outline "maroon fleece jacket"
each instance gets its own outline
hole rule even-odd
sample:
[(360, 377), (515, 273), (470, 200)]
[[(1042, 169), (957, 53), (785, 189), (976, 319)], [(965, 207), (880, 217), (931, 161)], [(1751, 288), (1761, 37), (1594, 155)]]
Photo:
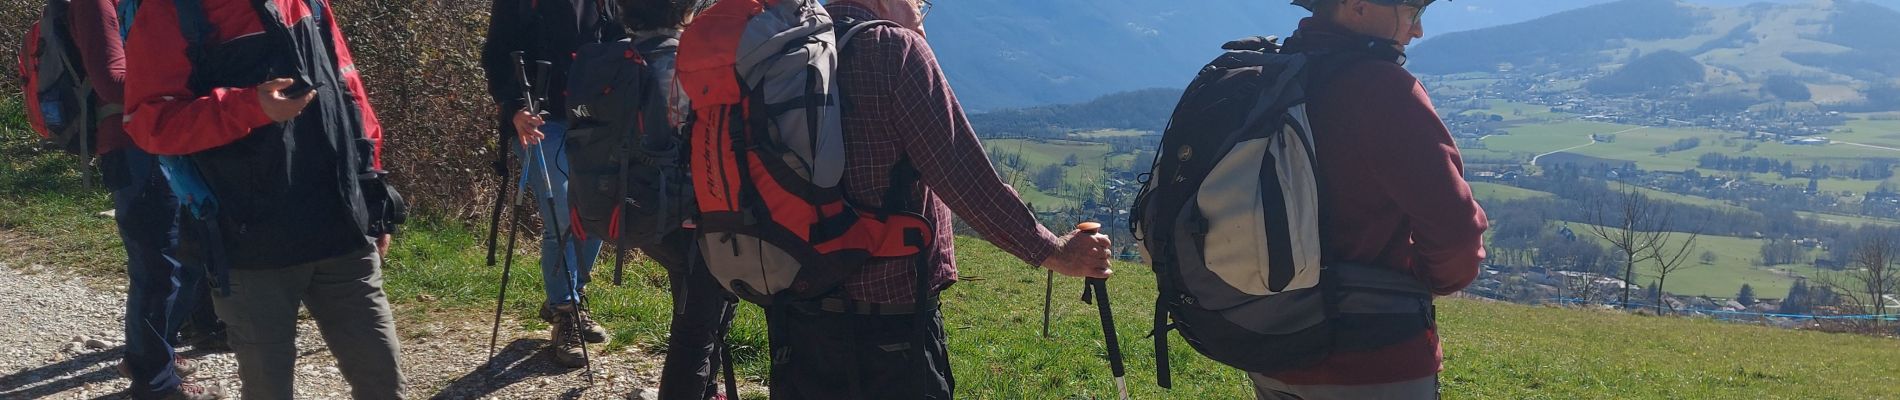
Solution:
[[(1463, 164), (1457, 148), (1420, 82), (1399, 64), (1374, 59), (1347, 65), (1329, 81), (1322, 84), (1309, 103), (1321, 180), (1333, 183), (1324, 186), (1320, 199), (1329, 210), (1323, 218), (1322, 243), (1325, 262), (1347, 262), (1387, 266), (1410, 272), (1439, 296), (1456, 293), (1474, 281), (1485, 254), (1481, 238), (1489, 223), (1462, 176)], [(1428, 377), (1441, 370), (1442, 353), (1436, 327), (1413, 340), (1370, 352), (1336, 354), (1313, 368), (1271, 375), (1277, 380), (1294, 385), (1356, 385), (1398, 382)], [(1346, 34), (1343, 29), (1308, 19), (1300, 27)]]
[[(72, 2), (69, 16), (75, 43), (81, 55), (82, 67), (88, 72), (95, 91), (103, 101), (109, 104), (124, 104), (125, 62), (117, 10), (118, 0), (77, 0)], [(106, 116), (97, 133), (96, 153), (103, 155), (132, 144), (121, 123), (122, 113)]]

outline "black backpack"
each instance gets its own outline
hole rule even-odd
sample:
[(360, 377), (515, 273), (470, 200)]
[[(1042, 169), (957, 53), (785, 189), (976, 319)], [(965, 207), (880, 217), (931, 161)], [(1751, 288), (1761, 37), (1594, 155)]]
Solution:
[(1419, 280), (1391, 268), (1338, 263), (1322, 264), (1320, 187), (1324, 184), (1315, 172), (1321, 151), (1314, 148), (1306, 101), (1318, 74), (1374, 51), (1286, 51), (1271, 37), (1256, 37), (1226, 43), (1226, 53), (1207, 65), (1187, 88), (1163, 136), (1158, 156), (1131, 211), (1131, 230), (1149, 258), (1159, 281), (1154, 335), (1161, 386), (1170, 386), (1167, 362), (1167, 330), (1179, 330), (1191, 347), (1212, 359), (1245, 371), (1269, 373), (1311, 366), (1335, 351), (1376, 349), (1417, 337), (1432, 324), (1431, 294)]
[[(582, 45), (568, 74), (567, 114), (569, 129), (565, 140), (570, 180), (568, 188), (572, 231), (579, 238), (595, 237), (608, 241), (623, 249), (652, 245), (678, 230), (696, 212), (691, 185), (687, 177), (681, 116), (673, 106), (671, 78), (672, 59), (679, 45), (677, 39), (665, 38), (634, 42), (628, 40)], [(669, 59), (648, 60), (648, 54)]]

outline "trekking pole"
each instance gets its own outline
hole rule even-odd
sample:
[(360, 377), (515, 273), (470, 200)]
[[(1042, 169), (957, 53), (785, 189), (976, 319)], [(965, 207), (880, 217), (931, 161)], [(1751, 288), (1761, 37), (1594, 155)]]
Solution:
[(520, 210), (522, 199), (526, 197), (526, 193), (518, 193), (513, 199), (511, 210), (510, 227), (504, 264), (504, 273), (502, 277), (491, 332), (491, 341), (489, 349), (489, 359), (493, 359), (498, 340), (499, 327), (508, 286), (510, 282), (511, 268), (515, 253), (516, 238), (520, 228)]
[[(507, 135), (501, 133), (505, 129), (512, 129), (508, 127), (498, 127), (498, 156), (493, 166), (499, 181), (498, 191), (491, 213), (490, 229), (488, 233), (487, 249), (488, 251), (486, 260), (488, 268), (495, 266), (499, 224), (505, 203), (508, 203), (510, 186), (508, 161), (509, 147), (516, 144), (507, 143)], [(504, 125), (511, 122), (504, 121)]]
[[(499, 327), (511, 274), (512, 264), (515, 252), (516, 239), (520, 228), (520, 207), (527, 194), (524, 190), (514, 198), (511, 210), (510, 227), (506, 252), (504, 258), (504, 273), (502, 277), (491, 332), (491, 341), (489, 349), (489, 359), (493, 358), (498, 342)], [(528, 109), (533, 109), (534, 98), (527, 79), (522, 51), (510, 52), (518, 84), (522, 87), (523, 97), (528, 104)], [(494, 254), (496, 236), (501, 209), (502, 198), (498, 198), (495, 210), (491, 216), (491, 223), (488, 265), (492, 267), (495, 261)], [(502, 149), (500, 162), (504, 163), (497, 166), (502, 175), (502, 184), (501, 193), (505, 195), (509, 189), (505, 164), (508, 146), (515, 145), (498, 139), (498, 143)], [(525, 175), (526, 169), (520, 172)]]
[(1051, 337), (1050, 330), (1051, 313), (1053, 290), (1053, 270), (1047, 270), (1045, 284), (1045, 302), (1043, 311), (1042, 330), (1042, 337), (1047, 338)]
[[(580, 293), (577, 266), (569, 264), (566, 256), (572, 243), (568, 240), (569, 231), (561, 225), (558, 217), (551, 221), (544, 221), (555, 233), (558, 251), (559, 267), (565, 272), (570, 291), (575, 299), (575, 310), (568, 320), (569, 328), (575, 331), (580, 330), (580, 317), (586, 308), (585, 299)], [(556, 203), (543, 147), (546, 143), (537, 143), (527, 150), (539, 169), (541, 177), (540, 184), (543, 191), (542, 204), (548, 211), (548, 215), (557, 215)], [(535, 84), (530, 89), (531, 95), (527, 103), (531, 114), (539, 116), (545, 113), (539, 101), (546, 93), (547, 87), (548, 73), (553, 67), (552, 61), (536, 60)], [(583, 340), (580, 344), (583, 353), (584, 375), (590, 385), (594, 383), (594, 375), (592, 371), (591, 353)]]
[[(1125, 368), (1113, 319), (1106, 280), (1097, 278), (1087, 278), (1082, 299), (1085, 303), (1090, 302), (1091, 292), (1102, 322), (1105, 341), (1111, 368), (1121, 400), (1129, 400), (1125, 377)], [(1094, 222), (1085, 222), (1077, 225), (1077, 229), (1084, 235), (1092, 235), (1100, 233), (1101, 224)]]

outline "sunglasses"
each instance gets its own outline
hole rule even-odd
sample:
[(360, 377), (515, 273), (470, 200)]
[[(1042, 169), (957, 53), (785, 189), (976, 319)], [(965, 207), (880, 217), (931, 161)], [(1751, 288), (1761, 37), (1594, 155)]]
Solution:
[(930, 0), (920, 0), (919, 15), (920, 17), (927, 16), (935, 4)]

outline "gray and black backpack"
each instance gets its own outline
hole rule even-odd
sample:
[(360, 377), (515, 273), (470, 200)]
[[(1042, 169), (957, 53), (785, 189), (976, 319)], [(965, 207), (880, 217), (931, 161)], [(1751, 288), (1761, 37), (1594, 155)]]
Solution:
[(1422, 282), (1393, 268), (1327, 262), (1321, 255), (1322, 183), (1315, 171), (1323, 151), (1316, 149), (1306, 102), (1316, 76), (1344, 63), (1377, 56), (1374, 51), (1288, 51), (1271, 38), (1257, 37), (1226, 43), (1227, 52), (1202, 69), (1186, 90), (1161, 141), (1160, 153), (1132, 210), (1132, 230), (1157, 275), (1159, 292), (1154, 333), (1161, 386), (1169, 387), (1166, 332), (1177, 329), (1194, 349), (1215, 360), (1249, 372), (1273, 373), (1313, 365), (1335, 351), (1371, 350), (1415, 338), (1431, 325), (1431, 295)]
[(570, 126), (564, 143), (568, 156), (570, 227), (577, 238), (593, 237), (614, 243), (620, 254), (616, 261), (616, 283), (624, 266), (626, 249), (657, 244), (676, 231), (696, 212), (686, 166), (683, 128), (688, 121), (682, 121), (674, 102), (673, 68), (678, 39), (659, 37), (636, 42), (630, 39), (579, 46), (568, 77), (566, 113)]

